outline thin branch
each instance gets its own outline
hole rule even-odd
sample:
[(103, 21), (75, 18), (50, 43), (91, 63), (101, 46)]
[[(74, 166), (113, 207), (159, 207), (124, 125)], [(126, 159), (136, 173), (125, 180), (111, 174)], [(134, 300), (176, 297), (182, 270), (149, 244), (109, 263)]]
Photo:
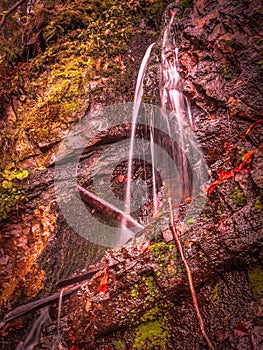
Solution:
[[(99, 266), (91, 267), (89, 267), (87, 271), (81, 273), (64, 279), (58, 281), (56, 287), (59, 288), (63, 288), (80, 282), (85, 281), (89, 279), (98, 272), (108, 266), (108, 264), (100, 264)], [(115, 265), (110, 265), (113, 266)]]
[(3, 27), (6, 21), (7, 17), (11, 14), (21, 5), (28, 0), (20, 0), (10, 8), (7, 10), (1, 11), (6, 13), (2, 15), (2, 18), (0, 22), (0, 30)]
[(126, 223), (126, 227), (131, 228), (131, 227), (135, 227), (139, 229), (143, 229), (143, 226), (141, 225), (134, 219), (128, 214), (125, 213), (118, 208), (99, 197), (98, 196), (79, 185), (78, 184), (77, 189), (82, 200), (98, 209), (105, 214), (110, 217), (113, 218), (119, 222), (122, 223), (124, 217)]
[[(44, 307), (58, 302), (60, 297), (60, 292), (51, 295), (45, 298), (38, 300), (32, 302), (24, 305), (22, 305), (13, 310), (8, 313), (0, 323), (0, 328), (2, 328), (6, 323), (11, 321), (16, 318), (21, 316), (29, 312), (31, 312)], [(80, 288), (82, 284), (78, 284), (68, 289), (63, 292), (63, 298), (68, 298), (71, 294), (75, 292)]]
[(170, 212), (170, 227), (175, 241), (179, 251), (186, 270), (188, 279), (188, 282), (192, 298), (193, 303), (198, 319), (200, 327), (202, 334), (205, 339), (210, 350), (215, 350), (212, 344), (210, 339), (205, 330), (204, 322), (199, 308), (198, 303), (197, 297), (193, 282), (192, 272), (184, 255), (181, 243), (178, 234), (174, 225), (173, 209), (172, 208), (171, 200), (169, 197), (168, 202), (169, 200)]

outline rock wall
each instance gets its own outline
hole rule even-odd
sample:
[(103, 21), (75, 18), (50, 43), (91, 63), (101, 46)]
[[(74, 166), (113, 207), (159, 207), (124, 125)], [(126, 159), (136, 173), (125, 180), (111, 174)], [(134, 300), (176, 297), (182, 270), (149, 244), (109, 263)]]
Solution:
[[(178, 225), (185, 254), (193, 271), (200, 306), (208, 333), (216, 349), (259, 349), (262, 344), (262, 250), (262, 141), (262, 64), (260, 54), (263, 34), (259, 32), (261, 6), (259, 1), (182, 1), (170, 4), (164, 13), (162, 28), (166, 26), (175, 12), (172, 26), (176, 45), (179, 50), (180, 72), (183, 82), (184, 92), (189, 98), (193, 115), (194, 127), (208, 164), (210, 179), (209, 194), (205, 208), (199, 218), (192, 220), (186, 228)], [(63, 220), (57, 205), (53, 187), (53, 165), (57, 144), (80, 115), (72, 113), (70, 119), (50, 113), (42, 126), (40, 119), (30, 119), (26, 124), (21, 115), (37, 113), (40, 117), (50, 112), (46, 105), (39, 104), (29, 113), (30, 105), (38, 98), (32, 85), (30, 98), (24, 103), (21, 95), (7, 111), (1, 122), (7, 135), (2, 140), (2, 149), (9, 155), (3, 166), (6, 171), (4, 194), (19, 191), (25, 191), (28, 202), (19, 202), (24, 193), (16, 193), (11, 202), (11, 210), (1, 223), (1, 305), (4, 314), (11, 308), (37, 298), (46, 296), (55, 290), (55, 282), (83, 268), (103, 256), (104, 248), (90, 245), (85, 239), (76, 236)], [(98, 293), (102, 276), (97, 276), (82, 287), (78, 293), (63, 306), (62, 316), (64, 347), (85, 349), (207, 349), (206, 344), (201, 335), (188, 290), (186, 275), (174, 244), (165, 242), (162, 233), (167, 227), (158, 226), (158, 221), (145, 230), (148, 237), (154, 229), (159, 232), (160, 239), (153, 242), (148, 251), (133, 248), (105, 254), (108, 262), (119, 260), (121, 265), (110, 269), (106, 293)], [(150, 27), (146, 27), (146, 34), (139, 32), (129, 42), (126, 52), (114, 55), (115, 63), (124, 72), (118, 90), (111, 79), (107, 80), (104, 58), (92, 57), (97, 76), (90, 76), (91, 100), (87, 101), (85, 95), (78, 96), (82, 102), (80, 113), (86, 113), (92, 107), (111, 103), (131, 101), (134, 84), (140, 61), (147, 46), (153, 39)], [(145, 102), (159, 104), (159, 96), (162, 30), (152, 56), (145, 83)], [(2, 345), (11, 349), (24, 339), (34, 317), (29, 314), (23, 320), (24, 328), (17, 330), (11, 327), (8, 335), (2, 336)], [(37, 349), (50, 349), (56, 333), (57, 310), (54, 305), (50, 311), (54, 323), (47, 327)], [(112, 140), (109, 134), (98, 139), (82, 161), (88, 163), (97, 147), (101, 150)], [(12, 157), (21, 170), (28, 169), (30, 174), (21, 180), (16, 173), (11, 180), (13, 170), (6, 167)], [(33, 76), (39, 89), (50, 74), (40, 69)], [(44, 100), (49, 98), (49, 87), (40, 94)], [(62, 81), (51, 78), (50, 83), (58, 87)], [(120, 139), (126, 136), (128, 130), (118, 130)], [(50, 61), (54, 52), (48, 52), (44, 60)], [(74, 33), (71, 47), (77, 43)], [(182, 216), (187, 203), (180, 207)], [(140, 27), (146, 25), (140, 16)], [(48, 125), (55, 123), (51, 133)], [(14, 345), (8, 340), (15, 337)]]

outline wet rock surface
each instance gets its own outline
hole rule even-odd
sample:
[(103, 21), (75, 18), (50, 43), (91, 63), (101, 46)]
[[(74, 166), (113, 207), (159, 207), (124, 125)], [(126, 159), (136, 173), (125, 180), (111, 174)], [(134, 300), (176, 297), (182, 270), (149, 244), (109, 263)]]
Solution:
[[(211, 183), (218, 181), (222, 172), (230, 172), (241, 164), (248, 152), (255, 151), (250, 162), (217, 185), (207, 199), (201, 215), (185, 224), (178, 224), (185, 255), (192, 270), (201, 311), (207, 331), (216, 349), (223, 350), (238, 349), (242, 350), (259, 349), (263, 346), (262, 323), (262, 267), (262, 147), (262, 69), (259, 65), (262, 35), (259, 31), (261, 5), (259, 1), (196, 1), (170, 5), (164, 15), (164, 27), (169, 22), (172, 12), (177, 11), (172, 24), (176, 45), (179, 49), (180, 73), (182, 77), (185, 95), (189, 97), (194, 121), (194, 128), (208, 164)], [(106, 291), (98, 292), (105, 270), (83, 285), (77, 294), (63, 304), (61, 327), (63, 348), (76, 349), (175, 349), (181, 350), (208, 349), (201, 334), (190, 296), (186, 274), (174, 243), (165, 241), (162, 237), (162, 231), (168, 233), (169, 214), (165, 213), (146, 229), (144, 238), (156, 238), (145, 252), (141, 244), (106, 253), (106, 262), (119, 264), (109, 269)], [(48, 170), (37, 170), (25, 187), (29, 201), (17, 212), (13, 208), (9, 220), (1, 225), (1, 272), (3, 312), (34, 299), (44, 297), (55, 291), (57, 281), (85, 268), (103, 255), (104, 248), (90, 245), (84, 238), (75, 235), (74, 231), (65, 223), (57, 205), (53, 188), (53, 170), (54, 158), (51, 154)], [(119, 127), (97, 134), (83, 154), (79, 168), (79, 179), (82, 184), (90, 184), (90, 173), (99, 157), (109, 145), (126, 138), (130, 127)], [(134, 86), (135, 77), (144, 51), (151, 40), (139, 36), (131, 45), (131, 54), (135, 56), (135, 64), (128, 56), (126, 62), (134, 71), (133, 83), (127, 82), (127, 96), (109, 88), (108, 94), (98, 96), (97, 104), (131, 101), (133, 95), (129, 89)], [(145, 102), (159, 104), (159, 90), (160, 40), (154, 49), (145, 83)], [(24, 316), (22, 329), (11, 328), (1, 341), (4, 349), (14, 349), (26, 335), (37, 313)], [(57, 336), (57, 306), (51, 306), (50, 311), (53, 322), (44, 330), (39, 344), (34, 349), (51, 349)], [(55, 152), (57, 146), (56, 141), (39, 143), (37, 152)], [(35, 160), (26, 157), (24, 165), (35, 164)], [(179, 211), (183, 219), (187, 204), (183, 204)], [(123, 192), (115, 186), (115, 190), (120, 198)], [(33, 257), (24, 263), (24, 255)]]

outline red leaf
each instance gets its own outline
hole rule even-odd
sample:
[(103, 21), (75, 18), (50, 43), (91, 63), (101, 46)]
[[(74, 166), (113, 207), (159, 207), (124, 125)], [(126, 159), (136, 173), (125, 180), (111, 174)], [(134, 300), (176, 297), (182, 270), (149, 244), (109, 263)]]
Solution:
[(98, 290), (98, 292), (106, 293), (108, 288), (107, 284), (103, 284), (102, 286), (101, 284)]
[(18, 329), (22, 328), (23, 324), (22, 326), (22, 322), (19, 322), (15, 324), (11, 324), (12, 327), (16, 329)]
[(219, 342), (222, 342), (228, 338), (229, 338), (230, 335), (229, 334), (226, 330), (220, 329), (217, 332), (217, 337)]
[(194, 197), (190, 197), (186, 198), (182, 201), (185, 203), (186, 203), (192, 200), (193, 198)]
[[(210, 195), (217, 186), (236, 174), (237, 173), (241, 171), (245, 166), (246, 165), (250, 163), (253, 155), (257, 150), (258, 149), (254, 150), (253, 150), (245, 154), (242, 158), (243, 160), (241, 164), (236, 167), (231, 171), (225, 172), (226, 171), (222, 171), (219, 173), (219, 177), (218, 180), (210, 184), (207, 190), (208, 195)], [(259, 148), (262, 148), (263, 146), (261, 145), (260, 144)], [(249, 173), (250, 169), (245, 172)]]
[(91, 323), (94, 322), (95, 318), (96, 320), (96, 315), (91, 315), (89, 318), (89, 319)]
[(70, 340), (72, 343), (76, 342), (76, 337), (74, 331), (71, 329), (69, 332)]
[(0, 335), (5, 336), (7, 336), (9, 332), (9, 329), (12, 328), (17, 329), (15, 330), (22, 328), (23, 324), (22, 326), (22, 322), (17, 322), (19, 323), (7, 323), (3, 329), (3, 330), (0, 331)]
[(108, 279), (108, 275), (109, 267), (106, 267), (106, 270), (104, 275), (101, 280), (100, 285), (98, 289), (98, 292), (106, 293), (108, 286), (107, 287)]
[(217, 180), (222, 181), (223, 181), (233, 176), (234, 175), (234, 171), (232, 170), (233, 171), (229, 171), (227, 172), (223, 171), (219, 173), (219, 179)]
[(182, 284), (182, 278), (178, 277), (177, 282), (177, 284)]
[(246, 327), (244, 323), (241, 323), (237, 325), (234, 329), (234, 331), (235, 335), (240, 337), (249, 336), (247, 327)]
[(252, 124), (250, 125), (245, 134), (246, 135), (248, 135), (252, 129), (256, 124), (261, 123), (263, 122), (262, 120), (258, 120), (256, 121)]
[(246, 174), (250, 174), (251, 173), (251, 169), (249, 168), (245, 168), (244, 170)]
[(220, 220), (218, 224), (217, 230), (222, 234), (226, 233), (228, 229), (228, 225), (227, 220), (223, 220), (225, 219), (221, 220)]
[(118, 174), (117, 178), (118, 180), (118, 182), (122, 183), (125, 179), (125, 178), (123, 174)]
[(217, 180), (217, 181), (214, 182), (210, 184), (207, 190), (208, 195), (210, 195), (214, 190), (222, 181)]

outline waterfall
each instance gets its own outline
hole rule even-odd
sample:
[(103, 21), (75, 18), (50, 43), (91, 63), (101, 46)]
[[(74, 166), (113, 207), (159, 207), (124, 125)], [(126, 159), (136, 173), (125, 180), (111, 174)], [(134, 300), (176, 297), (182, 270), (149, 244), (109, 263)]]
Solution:
[[(147, 66), (148, 60), (149, 60), (152, 48), (156, 43), (152, 43), (147, 49), (141, 64), (137, 80), (134, 98), (133, 112), (132, 115), (131, 134), (130, 145), (129, 149), (128, 162), (127, 179), (127, 183), (125, 197), (125, 214), (130, 215), (131, 209), (131, 201), (132, 179), (132, 165), (134, 150), (135, 135), (138, 115), (139, 110), (141, 103), (143, 92), (143, 82)], [(122, 233), (125, 234), (126, 220), (124, 217), (121, 224), (123, 231)]]
[[(184, 94), (182, 81), (178, 71), (179, 63), (179, 51), (175, 44), (174, 34), (172, 36), (172, 25), (174, 17), (174, 13), (164, 32), (162, 47), (161, 79), (160, 88), (160, 94), (161, 104), (164, 112), (163, 116), (166, 120), (169, 135), (172, 139), (176, 135), (176, 142), (178, 145), (176, 152), (173, 148), (173, 158), (178, 160), (176, 162), (179, 169), (183, 198), (185, 194), (190, 192), (191, 183), (189, 181), (189, 170), (186, 163), (187, 159), (186, 155), (189, 156), (189, 153), (197, 150), (196, 144), (192, 144), (191, 138), (186, 135), (185, 129), (193, 127), (192, 115), (189, 101)], [(179, 148), (181, 152), (177, 152)]]

